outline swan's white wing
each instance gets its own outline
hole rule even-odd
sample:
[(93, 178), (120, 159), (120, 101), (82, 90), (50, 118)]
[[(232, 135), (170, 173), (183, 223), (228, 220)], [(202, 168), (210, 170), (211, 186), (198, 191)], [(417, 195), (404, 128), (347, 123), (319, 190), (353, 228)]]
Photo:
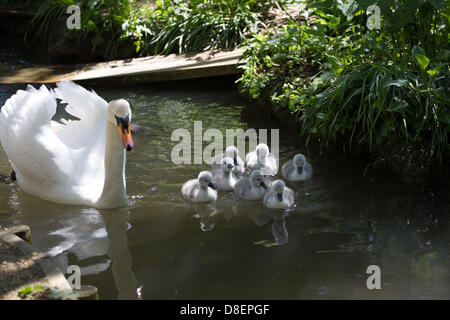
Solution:
[(70, 158), (70, 150), (56, 136), (51, 128), (51, 119), (56, 111), (56, 104), (54, 93), (43, 86), (38, 90), (29, 85), (26, 91), (20, 90), (7, 100), (0, 113), (0, 141), (16, 173), (19, 184), (27, 191), (32, 194), (39, 195), (45, 190), (49, 193), (54, 185), (59, 185), (70, 177), (71, 169), (71, 163), (66, 161)]
[(29, 85), (26, 91), (20, 90), (7, 101), (0, 111), (0, 141), (17, 174), (18, 183), (28, 193), (56, 202), (72, 204), (92, 204), (100, 197), (104, 182), (104, 159), (106, 131), (106, 102), (93, 92), (88, 91), (73, 83), (66, 82), (58, 84), (57, 96), (68, 104), (68, 111), (80, 119), (79, 121), (67, 121), (62, 125), (51, 120), (56, 111), (56, 104), (55, 93), (43, 86), (38, 91)]
[(55, 134), (78, 155), (77, 164), (75, 169), (78, 175), (78, 183), (82, 186), (86, 193), (100, 195), (102, 190), (105, 178), (104, 160), (105, 154), (106, 130), (106, 111), (108, 103), (93, 91), (89, 91), (82, 87), (70, 81), (58, 82), (54, 91), (56, 95), (63, 103), (67, 103), (66, 111), (81, 120), (62, 120), (64, 127), (55, 126)]
[(65, 143), (73, 148), (98, 148), (98, 143), (106, 142), (105, 141), (106, 111), (108, 104), (105, 100), (98, 96), (95, 92), (86, 90), (86, 89), (70, 81), (58, 82), (54, 91), (56, 95), (62, 102), (67, 104), (65, 110), (72, 115), (80, 119), (80, 121), (76, 120), (61, 120), (65, 125), (65, 129), (57, 130), (57, 134)]

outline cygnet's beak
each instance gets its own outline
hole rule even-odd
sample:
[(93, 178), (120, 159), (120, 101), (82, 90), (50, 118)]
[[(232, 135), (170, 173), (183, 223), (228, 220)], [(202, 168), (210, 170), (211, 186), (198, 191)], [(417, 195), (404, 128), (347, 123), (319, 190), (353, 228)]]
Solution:
[(261, 185), (264, 189), (268, 189), (268, 187), (263, 180), (262, 182), (261, 180), (260, 187)]
[(301, 175), (302, 173), (302, 166), (299, 166), (298, 169), (298, 174)]
[(277, 193), (277, 197), (280, 202), (284, 201), (283, 200), (283, 194), (281, 193)]
[(259, 157), (259, 161), (264, 167), (266, 164), (266, 160), (265, 156), (261, 156)]
[(209, 183), (208, 186), (209, 187), (213, 189), (214, 190), (216, 190), (216, 186), (212, 183)]
[(234, 168), (233, 167), (233, 165), (231, 164), (227, 164), (227, 168), (230, 169)]
[(124, 117), (123, 118), (115, 116), (117, 121), (117, 124), (121, 138), (124, 149), (128, 151), (132, 150), (134, 147), (134, 143), (132, 139), (129, 121), (129, 115), (128, 115)]

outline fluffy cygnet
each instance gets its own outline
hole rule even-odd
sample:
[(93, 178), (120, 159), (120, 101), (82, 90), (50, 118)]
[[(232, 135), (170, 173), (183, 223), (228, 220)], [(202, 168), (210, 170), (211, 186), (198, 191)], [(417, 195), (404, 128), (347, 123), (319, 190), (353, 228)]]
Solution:
[(281, 180), (277, 180), (272, 183), (271, 189), (265, 194), (263, 201), (264, 205), (269, 208), (273, 209), (286, 208), (291, 207), (294, 203), (294, 191), (284, 185), (286, 184)]
[(181, 190), (183, 198), (190, 201), (195, 202), (206, 202), (215, 201), (217, 198), (217, 193), (216, 188), (213, 183), (213, 177), (211, 173), (207, 171), (203, 171), (199, 173), (199, 174), (197, 179), (193, 179), (188, 181), (183, 185)]
[(289, 181), (298, 181), (310, 179), (312, 175), (312, 168), (311, 164), (307, 162), (306, 157), (302, 154), (296, 154), (292, 159), (285, 163), (282, 167), (282, 173), (283, 177)]
[(246, 163), (247, 167), (251, 170), (260, 170), (263, 175), (275, 175), (278, 171), (278, 162), (275, 155), (271, 154), (267, 145), (263, 143), (256, 146), (255, 151), (249, 152), (246, 157)]
[(256, 170), (251, 173), (249, 177), (241, 178), (236, 184), (234, 188), (235, 194), (244, 199), (249, 200), (260, 200), (263, 198), (267, 188), (268, 188), (264, 181), (264, 177), (259, 170)]

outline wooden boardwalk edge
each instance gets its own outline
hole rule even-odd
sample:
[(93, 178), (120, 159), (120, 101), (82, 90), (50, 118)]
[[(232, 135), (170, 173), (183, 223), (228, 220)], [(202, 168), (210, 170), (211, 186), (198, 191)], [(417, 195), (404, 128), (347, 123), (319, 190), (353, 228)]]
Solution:
[[(45, 278), (34, 279), (33, 282), (34, 285), (41, 282), (45, 282), (50, 284), (50, 286), (64, 292), (70, 293), (72, 291), (71, 287), (61, 271), (58, 267), (53, 258), (48, 256), (44, 253), (37, 250), (18, 235), (24, 234), (24, 233), (29, 235), (24, 239), (30, 238), (29, 234), (30, 230), (28, 226), (15, 226), (8, 228), (0, 228), (0, 241), (3, 241), (7, 243), (13, 248), (29, 259), (31, 259), (37, 263), (42, 271), (45, 275)], [(17, 288), (13, 290), (18, 290), (21, 288)], [(26, 287), (25, 283), (22, 287)]]
[(183, 55), (153, 56), (89, 64), (68, 66), (64, 65), (22, 67), (9, 71), (1, 70), (0, 77), (0, 83), (4, 84), (23, 83), (54, 83), (63, 80), (83, 80), (112, 78), (131, 79), (139, 81), (146, 81), (153, 82), (179, 80), (238, 74), (242, 72), (242, 69), (238, 67), (244, 62), (241, 59), (244, 49), (238, 49), (231, 51), (209, 51), (193, 55), (181, 54)]

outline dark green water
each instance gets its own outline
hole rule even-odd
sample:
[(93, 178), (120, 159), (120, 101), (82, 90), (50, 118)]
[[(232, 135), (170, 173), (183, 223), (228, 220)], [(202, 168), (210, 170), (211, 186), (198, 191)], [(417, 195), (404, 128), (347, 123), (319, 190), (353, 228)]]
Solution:
[[(55, 204), (26, 195), (14, 185), (0, 184), (0, 224), (12, 222), (29, 225), (32, 230), (33, 245), (55, 257), (63, 270), (74, 263), (82, 268), (81, 283), (97, 286), (102, 299), (137, 298), (137, 288), (141, 287), (142, 297), (146, 299), (374, 299), (449, 299), (450, 231), (450, 204), (448, 194), (437, 188), (415, 188), (363, 178), (364, 165), (360, 160), (338, 154), (305, 149), (294, 133), (278, 123), (247, 109), (230, 81), (212, 81), (208, 80), (154, 85), (111, 87), (87, 84), (107, 100), (124, 97), (129, 100), (133, 111), (133, 121), (147, 127), (149, 136), (134, 136), (136, 148), (127, 157), (127, 193), (132, 204), (129, 208), (114, 210), (99, 210), (91, 208)], [(194, 206), (182, 200), (179, 190), (185, 181), (196, 177), (199, 171), (207, 169), (206, 165), (174, 165), (170, 159), (171, 150), (177, 143), (170, 140), (173, 129), (185, 128), (193, 132), (193, 121), (203, 120), (203, 129), (280, 128), (280, 159), (281, 165), (297, 152), (305, 153), (314, 166), (314, 177), (310, 181), (287, 184), (295, 190), (296, 207), (288, 212), (267, 211), (260, 202), (239, 201), (232, 193), (220, 193), (217, 203), (207, 206)], [(368, 265), (378, 265), (381, 269), (381, 290), (368, 290), (366, 285)], [(0, 85), (0, 106), (14, 91), (26, 85)], [(10, 167), (2, 150), (0, 156), (0, 173), (10, 173)]]

